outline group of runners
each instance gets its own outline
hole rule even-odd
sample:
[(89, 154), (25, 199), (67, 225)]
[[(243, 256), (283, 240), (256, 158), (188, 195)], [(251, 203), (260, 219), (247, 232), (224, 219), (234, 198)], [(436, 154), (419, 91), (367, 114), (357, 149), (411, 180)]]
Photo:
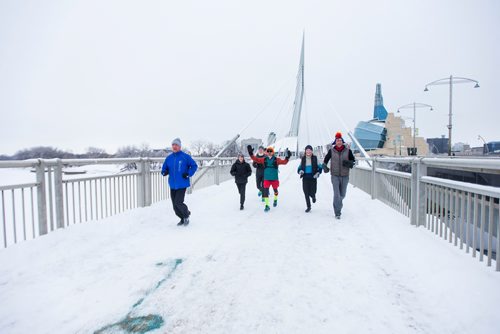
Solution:
[[(341, 133), (337, 132), (331, 146), (322, 163), (318, 162), (318, 157), (314, 154), (312, 145), (306, 145), (298, 167), (297, 172), (302, 180), (302, 187), (305, 198), (306, 206), (305, 213), (311, 212), (311, 204), (316, 202), (317, 180), (323, 172), (330, 173), (333, 190), (333, 210), (336, 219), (340, 219), (349, 179), (350, 169), (354, 167), (355, 159), (350, 147), (345, 143)], [(180, 138), (176, 138), (172, 143), (172, 152), (164, 161), (161, 172), (164, 176), (169, 175), (169, 184), (172, 203), (175, 214), (180, 218), (178, 225), (189, 225), (190, 212), (184, 201), (185, 193), (190, 184), (189, 180), (194, 174), (198, 167), (190, 155), (182, 151)], [(264, 204), (264, 211), (267, 212), (271, 210), (270, 191), (271, 187), (273, 191), (272, 207), (278, 206), (279, 182), (278, 169), (280, 165), (287, 165), (292, 153), (286, 149), (284, 158), (277, 157), (273, 147), (259, 147), (255, 155), (253, 147), (249, 145), (247, 149), (256, 171), (256, 184), (259, 196)], [(234, 176), (240, 198), (240, 210), (244, 210), (246, 187), (249, 178), (252, 174), (252, 169), (249, 163), (245, 161), (244, 155), (240, 153), (235, 163), (231, 166), (230, 174)]]

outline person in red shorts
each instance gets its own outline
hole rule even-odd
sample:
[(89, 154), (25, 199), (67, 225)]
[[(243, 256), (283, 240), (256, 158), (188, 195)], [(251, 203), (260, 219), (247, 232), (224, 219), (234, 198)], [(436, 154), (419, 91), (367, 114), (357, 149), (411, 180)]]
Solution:
[(258, 158), (253, 155), (253, 150), (252, 146), (248, 145), (247, 147), (249, 155), (254, 162), (264, 165), (264, 171), (263, 194), (262, 194), (265, 203), (265, 207), (264, 211), (266, 212), (270, 210), (269, 199), (269, 190), (272, 185), (274, 193), (274, 197), (273, 206), (276, 207), (277, 205), (278, 189), (279, 185), (278, 172), (278, 166), (287, 164), (291, 156), (291, 152), (286, 148), (286, 155), (285, 159), (275, 157), (273, 148), (269, 146), (266, 150), (266, 157)]

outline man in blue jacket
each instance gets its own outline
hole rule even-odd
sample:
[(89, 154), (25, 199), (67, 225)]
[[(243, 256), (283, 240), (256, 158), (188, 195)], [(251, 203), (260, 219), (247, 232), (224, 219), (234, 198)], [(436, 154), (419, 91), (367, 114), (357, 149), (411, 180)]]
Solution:
[(195, 173), (198, 167), (195, 161), (187, 154), (181, 150), (181, 141), (179, 138), (175, 138), (172, 142), (172, 149), (173, 153), (166, 157), (162, 167), (161, 174), (164, 176), (169, 175), (168, 181), (170, 189), (170, 193), (173, 206), (175, 213), (181, 220), (177, 225), (180, 226), (182, 225), (187, 226), (189, 222), (190, 211), (184, 201), (186, 190), (190, 185), (190, 179)]

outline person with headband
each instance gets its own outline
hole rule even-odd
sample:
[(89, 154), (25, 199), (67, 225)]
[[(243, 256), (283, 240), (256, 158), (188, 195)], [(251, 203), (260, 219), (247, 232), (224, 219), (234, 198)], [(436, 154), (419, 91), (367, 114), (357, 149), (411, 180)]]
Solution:
[(272, 186), (274, 193), (274, 197), (273, 206), (277, 207), (278, 189), (279, 185), (278, 170), (278, 166), (287, 164), (291, 156), (291, 152), (286, 148), (286, 155), (285, 159), (278, 158), (274, 154), (274, 150), (271, 146), (266, 149), (267, 155), (263, 158), (258, 158), (254, 156), (252, 146), (248, 144), (247, 149), (249, 154), (252, 160), (257, 163), (265, 165), (264, 166), (263, 196), (265, 204), (265, 208), (264, 211), (267, 212), (270, 210), (269, 199), (269, 190)]

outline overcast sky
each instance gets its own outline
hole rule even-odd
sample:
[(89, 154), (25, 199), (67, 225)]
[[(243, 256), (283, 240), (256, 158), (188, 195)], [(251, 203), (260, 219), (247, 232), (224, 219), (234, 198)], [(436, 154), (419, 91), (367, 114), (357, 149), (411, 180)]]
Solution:
[[(283, 136), (291, 123), (291, 108), (303, 29), (306, 37), (305, 60), (305, 105), (301, 128), (301, 145), (329, 140), (327, 131), (345, 130), (335, 115), (335, 111), (341, 115), (348, 127), (354, 128), (358, 121), (372, 118), (376, 82), (381, 83), (385, 106), (389, 112), (395, 112), (399, 106), (416, 101), (433, 105), (435, 112), (417, 110), (417, 126), (424, 137), (437, 137), (447, 133), (449, 97), (449, 86), (432, 86), (429, 92), (422, 92), (426, 83), (452, 75), (479, 80), (481, 88), (473, 89), (472, 83), (454, 86), (453, 105), (454, 140), (480, 146), (479, 133), (487, 140), (500, 140), (499, 122), (500, 68), (500, 0), (337, 1), (237, 1), (233, 0), (221, 1), (52, 1), (0, 0), (0, 154), (12, 154), (20, 149), (41, 145), (51, 146), (80, 153), (90, 146), (101, 147), (112, 153), (121, 146), (148, 144), (156, 149), (169, 146), (172, 139), (178, 136), (187, 144), (194, 140), (204, 139), (219, 143), (239, 133), (260, 112), (260, 116), (241, 133), (243, 138), (252, 136), (262, 138), (272, 130)], [(406, 110), (404, 115), (411, 116), (411, 110)]]

